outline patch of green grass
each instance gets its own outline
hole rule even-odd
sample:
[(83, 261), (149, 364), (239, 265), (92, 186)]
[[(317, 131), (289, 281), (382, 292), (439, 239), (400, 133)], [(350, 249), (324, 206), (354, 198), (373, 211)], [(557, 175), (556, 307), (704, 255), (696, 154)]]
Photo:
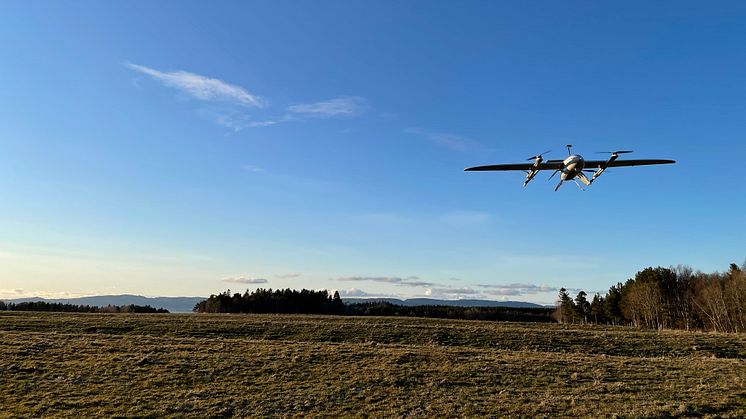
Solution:
[(155, 315), (24, 313), (0, 313), (0, 416), (290, 416), (294, 415), (453, 416), (606, 416), (641, 417), (689, 416), (746, 417), (746, 335), (534, 324), (401, 318), (265, 315)]

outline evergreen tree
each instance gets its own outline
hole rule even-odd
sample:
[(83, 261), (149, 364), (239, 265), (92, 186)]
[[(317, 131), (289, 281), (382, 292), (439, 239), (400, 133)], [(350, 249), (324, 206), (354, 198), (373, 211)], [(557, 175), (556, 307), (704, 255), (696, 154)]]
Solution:
[(623, 284), (619, 283), (610, 288), (604, 301), (603, 308), (604, 316), (607, 322), (613, 325), (620, 325), (623, 321), (623, 317), (621, 309), (622, 291)]
[(335, 290), (332, 301), (333, 308), (335, 313), (342, 313), (344, 308), (344, 304), (338, 292), (338, 291)]
[(586, 300), (587, 293), (581, 290), (578, 293), (575, 300), (575, 310), (580, 321), (586, 324), (591, 314), (591, 308), (590, 303)]
[(596, 293), (590, 305), (590, 313), (594, 323), (596, 324), (605, 323), (604, 312), (604, 307), (605, 301), (604, 297), (601, 297), (599, 293)]
[(575, 309), (573, 301), (565, 288), (561, 288), (559, 292), (558, 311), (559, 312), (558, 321), (561, 323), (570, 323), (574, 322), (575, 318)]

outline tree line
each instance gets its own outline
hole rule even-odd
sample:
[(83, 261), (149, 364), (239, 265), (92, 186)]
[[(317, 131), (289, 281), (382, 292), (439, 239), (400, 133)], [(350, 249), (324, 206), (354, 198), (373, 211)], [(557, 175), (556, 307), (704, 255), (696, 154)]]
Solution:
[(370, 302), (345, 304), (345, 315), (422, 317), (430, 318), (476, 320), (531, 322), (554, 322), (552, 315), (554, 308), (532, 307), (521, 308), (511, 307), (486, 307), (482, 306), (474, 307), (431, 305), (405, 306), (383, 301), (378, 302)]
[(703, 273), (681, 265), (672, 268), (650, 267), (638, 272), (635, 277), (612, 286), (605, 295), (595, 294), (590, 302), (585, 291), (579, 291), (574, 299), (562, 287), (554, 316), (560, 323), (586, 323), (635, 326), (662, 329), (702, 330), (724, 332), (746, 332), (746, 262), (741, 266), (731, 264), (727, 272)]
[(394, 316), (481, 320), (523, 321), (532, 322), (552, 322), (552, 308), (471, 307), (427, 305), (417, 306), (405, 306), (383, 301), (364, 302), (347, 304), (343, 303), (337, 292), (330, 294), (326, 291), (280, 289), (274, 290), (260, 288), (252, 292), (230, 294), (230, 289), (218, 295), (212, 295), (195, 306), (194, 311), (200, 313), (283, 313), (306, 314), (329, 314), (359, 316)]
[(0, 300), (0, 311), (25, 311), (48, 312), (65, 312), (88, 313), (169, 313), (168, 310), (161, 308), (154, 308), (149, 305), (143, 306), (133, 304), (118, 306), (113, 305), (101, 306), (78, 305), (62, 303), (53, 303), (40, 301), (36, 301), (16, 303), (6, 303)]
[(316, 291), (304, 289), (300, 291), (288, 289), (279, 289), (275, 290), (259, 288), (252, 293), (247, 290), (244, 294), (236, 293), (231, 296), (230, 289), (217, 295), (212, 295), (207, 299), (196, 304), (193, 311), (200, 313), (286, 313), (309, 314), (342, 314), (344, 310), (344, 305), (337, 291), (331, 296), (326, 290)]

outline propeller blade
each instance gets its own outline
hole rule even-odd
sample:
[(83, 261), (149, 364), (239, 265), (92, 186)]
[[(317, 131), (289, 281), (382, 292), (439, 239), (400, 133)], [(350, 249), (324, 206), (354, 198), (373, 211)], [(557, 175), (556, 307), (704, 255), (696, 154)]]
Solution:
[(543, 154), (546, 154), (552, 151), (550, 150), (548, 150), (541, 153), (531, 157), (530, 157), (525, 160), (534, 160), (543, 156)]
[(634, 151), (630, 150), (621, 150), (617, 151), (603, 151), (595, 152), (598, 154), (622, 154), (631, 153)]
[(552, 179), (559, 171), (560, 170), (555, 170), (548, 180), (548, 181)]

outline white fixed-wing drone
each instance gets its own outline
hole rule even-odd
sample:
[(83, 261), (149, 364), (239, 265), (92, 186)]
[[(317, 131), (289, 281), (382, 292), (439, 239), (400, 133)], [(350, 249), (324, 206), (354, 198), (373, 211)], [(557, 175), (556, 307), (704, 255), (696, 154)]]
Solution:
[[(526, 159), (534, 163), (503, 164), (479, 166), (466, 168), (465, 171), (524, 171), (526, 175), (524, 187), (542, 170), (555, 170), (550, 179), (558, 172), (560, 172), (560, 181), (555, 188), (555, 192), (562, 186), (563, 181), (572, 180), (582, 190), (586, 190), (578, 183), (578, 179), (589, 186), (609, 167), (620, 167), (665, 164), (674, 164), (675, 160), (655, 159), (616, 160), (620, 154), (631, 153), (631, 150), (623, 150), (603, 153), (610, 153), (609, 160), (586, 160), (580, 155), (572, 154), (571, 149), (572, 145), (567, 145), (568, 157), (563, 160), (550, 160), (544, 161), (542, 155), (550, 151), (546, 151)], [(592, 179), (588, 179), (583, 172), (593, 172)]]

